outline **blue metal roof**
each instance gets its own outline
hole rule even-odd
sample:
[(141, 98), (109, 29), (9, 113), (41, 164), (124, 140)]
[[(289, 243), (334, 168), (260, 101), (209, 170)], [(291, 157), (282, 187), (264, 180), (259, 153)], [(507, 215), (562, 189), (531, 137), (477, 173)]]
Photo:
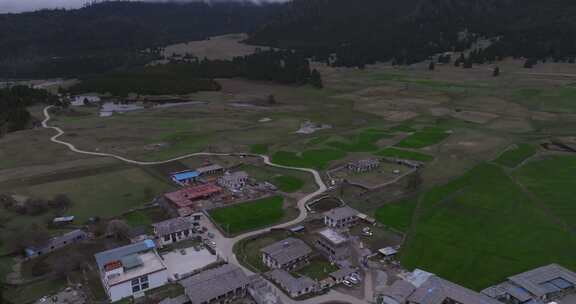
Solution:
[(184, 172), (183, 172), (172, 174), (172, 177), (178, 181), (181, 181), (190, 179), (195, 178), (199, 176), (199, 173), (196, 171), (186, 171)]
[(116, 248), (106, 251), (95, 254), (95, 258), (98, 265), (99, 269), (103, 269), (104, 265), (113, 261), (117, 261), (127, 256), (132, 255), (138, 253), (147, 251), (155, 247), (153, 240), (145, 240), (145, 241)]

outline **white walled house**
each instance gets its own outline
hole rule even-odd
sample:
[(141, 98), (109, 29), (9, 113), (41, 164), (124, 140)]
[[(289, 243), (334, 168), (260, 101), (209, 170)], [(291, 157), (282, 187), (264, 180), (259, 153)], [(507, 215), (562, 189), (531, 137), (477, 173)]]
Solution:
[(168, 284), (168, 273), (166, 265), (156, 251), (154, 242), (150, 239), (145, 241), (101, 252), (95, 255), (103, 286), (111, 302), (115, 302), (125, 298), (131, 297), (136, 294)]
[(245, 186), (248, 181), (249, 176), (246, 172), (242, 171), (237, 171), (239, 172), (227, 173), (218, 179), (218, 184), (219, 186), (224, 187), (232, 191), (241, 189)]
[(353, 226), (357, 224), (359, 219), (358, 216), (359, 212), (347, 206), (335, 208), (324, 213), (323, 216), (325, 225), (331, 228), (348, 228)]
[(82, 105), (97, 103), (101, 101), (101, 97), (94, 95), (77, 95), (72, 98), (71, 105), (74, 106), (84, 106)]

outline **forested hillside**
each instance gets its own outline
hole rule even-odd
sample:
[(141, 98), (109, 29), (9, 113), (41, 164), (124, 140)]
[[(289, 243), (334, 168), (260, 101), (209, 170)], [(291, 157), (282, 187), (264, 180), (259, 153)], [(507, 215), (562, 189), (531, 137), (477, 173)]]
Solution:
[(47, 10), (30, 13), (0, 15), (0, 78), (71, 76), (88, 73), (99, 73), (115, 67), (142, 65), (156, 58), (156, 52), (142, 52), (143, 49), (152, 48), (178, 42), (204, 39), (211, 36), (227, 33), (251, 31), (264, 22), (275, 5), (257, 5), (248, 3), (228, 2), (219, 2), (208, 4), (203, 2), (181, 3), (159, 3), (115, 1), (99, 3), (77, 10)]
[(460, 51), (469, 47), (479, 38), (492, 38), (492, 44), (488, 50), (480, 50), (480, 55), (490, 60), (505, 56), (528, 57), (538, 59), (571, 60), (576, 54), (576, 6), (575, 2), (568, 0), (555, 0), (543, 2), (536, 0), (363, 0), (356, 1), (339, 0), (294, 0), (281, 9), (269, 23), (251, 34), (249, 42), (280, 47), (304, 49), (322, 60), (327, 60), (328, 54), (337, 53), (336, 65), (359, 66), (376, 61), (393, 61), (400, 64), (411, 63), (427, 59), (432, 54), (447, 51)]

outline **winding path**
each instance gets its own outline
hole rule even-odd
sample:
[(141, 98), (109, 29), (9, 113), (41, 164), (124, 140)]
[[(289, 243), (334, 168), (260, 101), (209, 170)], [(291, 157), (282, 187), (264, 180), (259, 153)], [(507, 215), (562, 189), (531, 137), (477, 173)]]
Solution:
[[(318, 186), (317, 190), (303, 197), (296, 203), (299, 210), (299, 216), (291, 221), (236, 236), (232, 238), (227, 238), (219, 233), (215, 239), (219, 253), (224, 258), (230, 262), (241, 267), (247, 274), (253, 274), (253, 272), (243, 266), (237, 259), (233, 251), (234, 244), (246, 238), (260, 234), (275, 228), (283, 228), (297, 224), (303, 221), (307, 216), (306, 203), (315, 197), (327, 191), (329, 189), (323, 181), (319, 172), (313, 169), (296, 167), (285, 166), (272, 163), (268, 155), (251, 154), (217, 153), (201, 152), (188, 154), (162, 161), (153, 161), (149, 162), (132, 160), (115, 154), (88, 151), (79, 149), (71, 143), (57, 139), (66, 133), (61, 128), (54, 126), (50, 126), (48, 123), (51, 118), (49, 111), (53, 106), (48, 106), (43, 109), (45, 118), (41, 123), (43, 128), (56, 130), (57, 134), (51, 137), (49, 141), (66, 146), (70, 150), (76, 153), (101, 157), (110, 157), (127, 163), (145, 166), (163, 164), (172, 162), (197, 156), (238, 156), (242, 155), (256, 157), (260, 157), (266, 165), (279, 168), (302, 171), (307, 172), (313, 175), (315, 182)], [(272, 285), (278, 295), (285, 304), (313, 304), (329, 302), (346, 302), (352, 304), (365, 304), (367, 302), (340, 292), (333, 290), (323, 295), (306, 300), (300, 301), (296, 301), (287, 296), (286, 294)]]

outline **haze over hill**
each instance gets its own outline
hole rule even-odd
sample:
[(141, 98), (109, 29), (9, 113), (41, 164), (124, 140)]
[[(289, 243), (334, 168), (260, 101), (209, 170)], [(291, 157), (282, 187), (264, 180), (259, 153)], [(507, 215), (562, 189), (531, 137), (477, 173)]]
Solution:
[[(87, 3), (98, 2), (93, 0), (24, 0), (26, 1), (18, 0), (4, 0), (0, 2), (0, 14), (5, 13), (17, 13), (34, 11), (42, 9), (75, 9), (80, 8)], [(127, 1), (138, 1), (161, 2), (197, 2), (203, 0), (124, 0)], [(285, 0), (254, 0), (253, 2), (281, 2)], [(107, 0), (98, 0), (102, 2)]]

